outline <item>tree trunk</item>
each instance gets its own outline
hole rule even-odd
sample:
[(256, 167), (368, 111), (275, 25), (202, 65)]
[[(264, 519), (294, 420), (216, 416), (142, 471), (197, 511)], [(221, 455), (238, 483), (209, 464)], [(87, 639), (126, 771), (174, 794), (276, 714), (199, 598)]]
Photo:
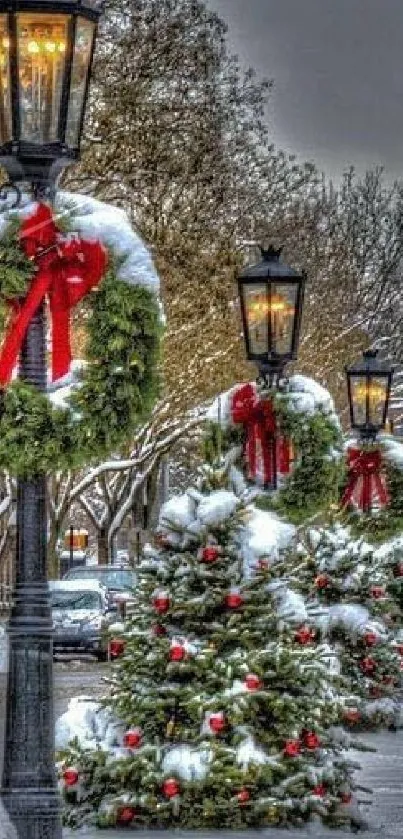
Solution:
[(109, 552), (108, 535), (108, 531), (107, 527), (103, 527), (99, 529), (97, 537), (98, 557), (98, 565), (108, 565), (110, 561)]
[(47, 548), (47, 552), (49, 575), (50, 579), (58, 579), (60, 575), (60, 563), (56, 548), (60, 533), (60, 527), (55, 523), (51, 523), (49, 538)]

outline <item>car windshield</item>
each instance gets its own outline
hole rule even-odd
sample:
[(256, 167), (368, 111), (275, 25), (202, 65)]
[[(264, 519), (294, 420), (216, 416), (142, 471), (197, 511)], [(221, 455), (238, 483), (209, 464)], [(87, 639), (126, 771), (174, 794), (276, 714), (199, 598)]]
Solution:
[(102, 603), (100, 595), (95, 591), (77, 591), (53, 590), (51, 593), (51, 603), (52, 609), (83, 610), (94, 610), (102, 608)]
[(88, 567), (72, 569), (64, 576), (64, 580), (92, 579), (97, 580), (103, 585), (108, 588), (116, 590), (129, 590), (135, 587), (135, 575), (131, 570), (126, 569), (106, 567), (104, 568)]

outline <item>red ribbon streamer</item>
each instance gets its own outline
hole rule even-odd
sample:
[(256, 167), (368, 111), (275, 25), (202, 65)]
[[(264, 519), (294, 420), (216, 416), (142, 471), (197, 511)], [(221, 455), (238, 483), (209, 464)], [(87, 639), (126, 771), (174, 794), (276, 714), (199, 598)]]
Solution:
[(20, 243), (28, 258), (35, 260), (37, 267), (37, 271), (26, 296), (20, 306), (10, 302), (13, 310), (11, 320), (0, 353), (0, 384), (5, 385), (10, 381), (13, 369), (17, 361), (30, 321), (44, 299), (48, 297), (52, 324), (52, 381), (64, 376), (69, 370), (72, 358), (70, 339), (70, 314), (73, 307), (92, 289), (97, 286), (105, 272), (107, 261), (106, 251), (99, 242), (83, 240), (77, 237), (71, 238), (64, 237), (55, 224), (51, 210), (46, 204), (39, 204), (35, 212), (22, 223), (20, 234)]
[(233, 423), (244, 425), (246, 431), (245, 454), (248, 470), (248, 477), (255, 482), (261, 483), (265, 486), (273, 484), (277, 472), (282, 475), (289, 474), (291, 467), (292, 451), (290, 442), (283, 437), (276, 437), (276, 419), (271, 400), (259, 400), (253, 385), (249, 383), (238, 388), (232, 396), (231, 415)]
[(382, 507), (387, 505), (390, 500), (385, 478), (382, 472), (382, 455), (379, 449), (368, 451), (357, 448), (350, 448), (347, 456), (349, 471), (348, 482), (341, 501), (341, 506), (345, 507), (350, 503), (355, 502), (365, 513), (370, 511), (375, 500)]

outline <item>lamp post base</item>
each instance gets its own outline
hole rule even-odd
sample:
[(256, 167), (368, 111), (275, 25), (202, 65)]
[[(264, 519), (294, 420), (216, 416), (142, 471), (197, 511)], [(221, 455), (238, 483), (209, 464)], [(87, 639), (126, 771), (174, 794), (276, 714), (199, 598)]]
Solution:
[(52, 796), (49, 791), (37, 790), (13, 789), (11, 793), (2, 792), (2, 800), (19, 839), (57, 839), (62, 839), (62, 829), (60, 819), (60, 802), (57, 794)]

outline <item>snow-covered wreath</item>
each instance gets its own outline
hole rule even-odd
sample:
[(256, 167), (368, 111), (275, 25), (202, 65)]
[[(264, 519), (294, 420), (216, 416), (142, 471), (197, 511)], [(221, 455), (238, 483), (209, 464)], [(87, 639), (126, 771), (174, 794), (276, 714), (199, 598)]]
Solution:
[[(289, 520), (296, 522), (302, 521), (333, 503), (337, 503), (344, 472), (342, 438), (341, 429), (332, 398), (327, 390), (313, 380), (301, 375), (295, 375), (283, 381), (276, 391), (265, 391), (252, 382), (236, 386), (216, 399), (206, 415), (210, 425), (207, 432), (206, 449), (208, 453), (210, 439), (213, 450), (217, 448), (217, 426), (220, 430), (218, 441), (223, 453), (227, 453), (233, 465), (231, 472), (235, 485), (235, 491), (240, 492), (242, 484), (256, 487), (256, 492), (261, 491), (261, 498), (254, 501), (263, 507), (273, 508), (286, 515)], [(273, 462), (277, 480), (277, 492), (263, 492), (273, 479)], [(273, 444), (276, 454), (273, 461)]]
[[(135, 425), (151, 406), (157, 387), (156, 375), (161, 319), (158, 297), (158, 278), (147, 249), (132, 229), (124, 212), (90, 198), (61, 193), (53, 210), (45, 204), (28, 204), (17, 211), (3, 212), (0, 218), (0, 329), (2, 336), (0, 363), (1, 408), (0, 413), (0, 466), (18, 475), (27, 475), (43, 471), (76, 467), (116, 449), (129, 439)], [(16, 377), (16, 367), (30, 320), (44, 303), (48, 303), (52, 368), (45, 393)], [(83, 342), (85, 361), (72, 361), (70, 325)]]

